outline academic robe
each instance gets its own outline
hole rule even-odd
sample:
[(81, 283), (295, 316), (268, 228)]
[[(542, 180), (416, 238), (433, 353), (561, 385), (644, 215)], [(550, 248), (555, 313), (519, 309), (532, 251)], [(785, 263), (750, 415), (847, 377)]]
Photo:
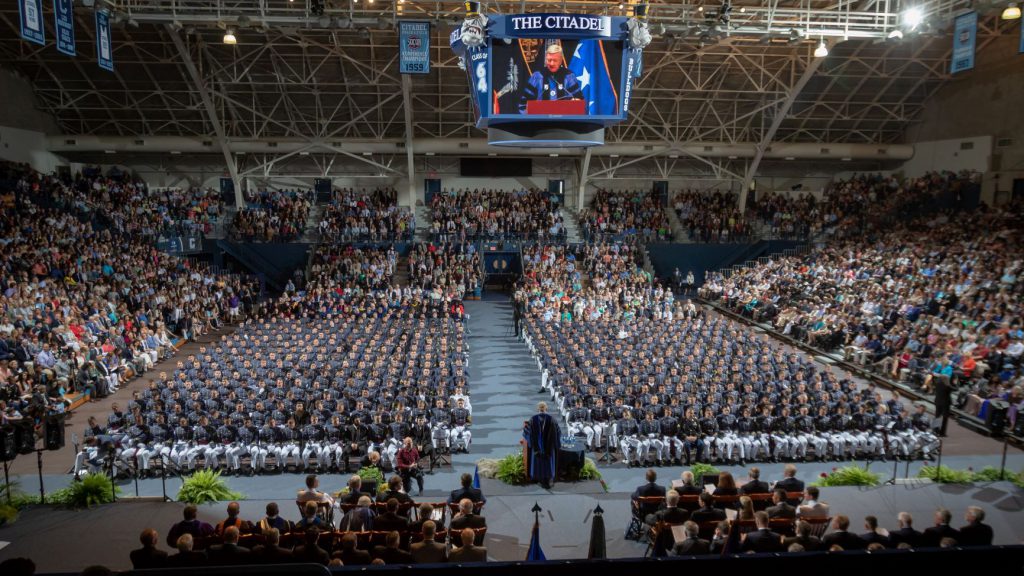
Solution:
[(546, 481), (554, 482), (557, 472), (556, 458), (560, 447), (561, 432), (557, 422), (549, 415), (545, 413), (540, 413), (533, 416), (527, 423), (524, 429), (526, 444), (524, 453), (527, 477), (536, 482)]

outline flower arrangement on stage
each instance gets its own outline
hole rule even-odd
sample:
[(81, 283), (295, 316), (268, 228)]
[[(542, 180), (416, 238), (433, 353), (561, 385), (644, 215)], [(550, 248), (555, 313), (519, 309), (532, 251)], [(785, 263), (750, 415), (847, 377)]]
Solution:
[(690, 470), (694, 477), (695, 481), (699, 484), (704, 476), (720, 474), (720, 470), (711, 464), (698, 462), (691, 465)]
[(831, 487), (838, 486), (877, 486), (880, 482), (880, 475), (865, 469), (854, 466), (849, 466), (841, 468), (833, 468), (831, 474), (821, 473), (819, 480), (811, 484), (817, 486)]
[[(362, 467), (356, 473), (362, 480), (364, 488), (372, 484), (376, 487), (376, 492), (379, 494), (386, 492), (388, 488), (383, 472), (380, 468), (374, 467)], [(350, 489), (346, 486), (333, 495), (336, 497), (349, 495)]]
[(46, 503), (77, 509), (113, 502), (115, 493), (120, 494), (120, 488), (114, 485), (110, 477), (101, 473), (92, 473), (84, 475), (81, 480), (74, 482), (66, 488), (55, 491), (46, 497)]
[[(499, 460), (491, 459), (481, 459), (477, 461), (477, 470), (480, 477), (495, 479), (510, 485), (524, 485), (529, 483), (521, 454), (512, 453)], [(609, 489), (604, 482), (595, 462), (590, 458), (586, 458), (583, 466), (575, 478), (567, 478), (566, 481), (582, 481), (599, 480), (606, 493)]]

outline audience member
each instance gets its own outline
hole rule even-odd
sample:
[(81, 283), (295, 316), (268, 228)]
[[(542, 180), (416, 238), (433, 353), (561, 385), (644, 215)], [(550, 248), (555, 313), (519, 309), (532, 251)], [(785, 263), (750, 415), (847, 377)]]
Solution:
[(226, 527), (223, 533), (223, 543), (211, 546), (208, 550), (208, 554), (211, 564), (221, 566), (227, 566), (247, 564), (251, 561), (251, 552), (249, 549), (239, 546), (240, 530), (235, 526)]
[(293, 556), (291, 551), (280, 547), (280, 531), (276, 528), (270, 528), (263, 531), (264, 542), (262, 544), (255, 546), (252, 550), (253, 561), (262, 564), (286, 564), (293, 561)]
[(468, 473), (463, 473), (460, 478), (461, 487), (451, 492), (446, 503), (457, 503), (464, 499), (468, 499), (475, 504), (478, 503), (486, 503), (486, 498), (483, 494), (481, 489), (473, 487), (473, 476)]
[(912, 548), (916, 548), (923, 545), (923, 534), (912, 527), (913, 521), (911, 514), (907, 512), (899, 512), (898, 517), (898, 529), (889, 532), (890, 546), (895, 547), (905, 544)]
[(383, 559), (386, 565), (399, 564), (411, 564), (415, 563), (412, 555), (399, 547), (401, 537), (399, 531), (395, 530), (388, 531), (384, 547), (379, 545), (375, 547), (371, 554), (376, 558)]
[(205, 538), (214, 535), (214, 527), (207, 523), (197, 519), (198, 510), (196, 506), (191, 504), (184, 507), (183, 512), (183, 520), (173, 525), (169, 531), (166, 540), (169, 546), (177, 547), (178, 540), (181, 535), (186, 534), (191, 535), (193, 539), (198, 538)]
[(704, 555), (710, 553), (710, 544), (707, 540), (699, 539), (699, 526), (694, 521), (686, 521), (683, 525), (683, 529), (686, 536), (684, 540), (675, 543), (672, 553), (676, 556)]
[(772, 505), (766, 509), (770, 519), (795, 519), (797, 511), (796, 508), (787, 502), (787, 494), (785, 490), (776, 488), (772, 494)]
[(355, 534), (351, 532), (346, 532), (341, 539), (340, 558), (346, 566), (354, 566), (369, 565), (373, 559), (370, 553), (357, 548), (357, 539)]
[(303, 534), (303, 544), (295, 547), (292, 553), (295, 562), (321, 564), (326, 566), (330, 560), (330, 555), (319, 544), (321, 533), (320, 529), (314, 525), (305, 530)]
[(820, 493), (818, 487), (814, 486), (808, 486), (805, 490), (805, 494), (803, 502), (797, 510), (797, 514), (802, 518), (826, 518), (830, 517), (830, 509), (828, 504), (818, 501)]
[(938, 508), (934, 514), (934, 526), (925, 529), (922, 535), (922, 546), (929, 547), (936, 547), (940, 545), (940, 541), (944, 538), (951, 538), (957, 542), (961, 537), (960, 532), (950, 526), (952, 515), (948, 509), (942, 508)]
[(767, 483), (760, 480), (760, 470), (757, 466), (749, 468), (749, 481), (742, 485), (738, 491), (742, 494), (767, 494), (771, 491)]
[(768, 527), (769, 521), (767, 513), (763, 511), (759, 511), (754, 514), (754, 519), (757, 529), (753, 531), (746, 533), (740, 548), (741, 552), (746, 552), (751, 551), (759, 553), (768, 552), (777, 552), (783, 550), (782, 539), (781, 535), (771, 531)]
[(442, 543), (435, 541), (436, 529), (436, 524), (431, 520), (426, 520), (422, 527), (423, 541), (411, 544), (411, 554), (415, 562), (419, 564), (438, 563), (444, 563), (447, 559), (447, 547)]
[(791, 551), (792, 546), (797, 545), (801, 546), (803, 551), (814, 551), (819, 550), (822, 546), (822, 542), (818, 537), (811, 534), (812, 528), (810, 524), (805, 521), (801, 520), (796, 522), (795, 532), (796, 536), (788, 537), (783, 540), (783, 545), (787, 550)]
[(483, 528), (487, 525), (485, 517), (474, 513), (475, 508), (473, 502), (467, 498), (463, 498), (459, 503), (459, 512), (451, 519), (450, 526), (450, 530), (475, 529)]
[(825, 535), (822, 539), (822, 545), (830, 550), (832, 546), (841, 546), (843, 550), (858, 550), (866, 547), (866, 542), (857, 535), (848, 531), (849, 525), (849, 520), (848, 516), (841, 514), (837, 514), (833, 520), (833, 526), (835, 531)]
[(458, 533), (461, 546), (452, 550), (449, 555), (449, 561), (452, 563), (460, 563), (483, 562), (487, 562), (487, 551), (486, 547), (474, 545), (475, 533), (471, 528), (467, 528)]
[(968, 523), (959, 530), (958, 544), (962, 546), (988, 546), (992, 544), (993, 538), (993, 529), (988, 525), (983, 523), (985, 516), (984, 510), (977, 506), (968, 506), (965, 513), (965, 521)]
[(166, 565), (168, 557), (167, 552), (157, 549), (158, 535), (155, 529), (147, 528), (141, 532), (140, 538), (141, 548), (131, 551), (130, 556), (133, 568), (137, 570), (146, 569), (161, 568)]

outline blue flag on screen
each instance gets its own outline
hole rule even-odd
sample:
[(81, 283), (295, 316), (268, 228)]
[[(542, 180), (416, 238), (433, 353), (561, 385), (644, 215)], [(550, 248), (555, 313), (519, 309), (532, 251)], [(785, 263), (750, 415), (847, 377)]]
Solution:
[(472, 487), (476, 489), (480, 489), (480, 481), (478, 471), (478, 466), (476, 466), (474, 470), (473, 480), (472, 485)]
[(75, 37), (73, 15), (73, 0), (54, 0), (54, 10), (57, 51), (66, 55), (75, 56), (76, 54)]
[(97, 59), (99, 67), (108, 71), (113, 71), (113, 62), (109, 13), (105, 11), (95, 11), (96, 25), (96, 47)]
[(21, 35), (25, 40), (36, 43), (41, 45), (45, 45), (45, 35), (43, 21), (42, 4), (42, 0), (18, 0)]
[(568, 66), (569, 70), (575, 75), (581, 86), (583, 96), (587, 103), (587, 115), (618, 115), (618, 100), (614, 82), (610, 75), (607, 59), (602, 41), (594, 39), (580, 40)]
[(541, 548), (539, 540), (539, 521), (535, 521), (532, 531), (530, 544), (526, 560), (529, 561), (544, 561), (546, 558)]

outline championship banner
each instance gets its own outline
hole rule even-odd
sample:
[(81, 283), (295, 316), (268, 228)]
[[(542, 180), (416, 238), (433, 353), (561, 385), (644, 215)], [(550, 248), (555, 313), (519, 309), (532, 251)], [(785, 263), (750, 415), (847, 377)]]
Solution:
[(109, 18), (109, 13), (105, 11), (96, 11), (96, 31), (97, 53), (97, 59), (99, 67), (108, 71), (113, 71), (113, 62), (112, 53), (111, 34)]
[(42, 4), (42, 0), (18, 0), (20, 19), (21, 34), (22, 38), (28, 41), (42, 45), (45, 45), (45, 37), (43, 21)]
[(59, 52), (69, 56), (76, 56), (75, 34), (74, 30), (73, 11), (73, 0), (54, 0), (54, 7), (56, 38), (57, 49)]
[(953, 47), (951, 63), (951, 74), (973, 69), (975, 60), (976, 38), (978, 16), (976, 12), (970, 12), (956, 17), (955, 22), (953, 40)]
[(409, 21), (401, 20), (399, 24), (400, 58), (400, 74), (428, 74), (430, 70), (430, 23), (426, 21)]

